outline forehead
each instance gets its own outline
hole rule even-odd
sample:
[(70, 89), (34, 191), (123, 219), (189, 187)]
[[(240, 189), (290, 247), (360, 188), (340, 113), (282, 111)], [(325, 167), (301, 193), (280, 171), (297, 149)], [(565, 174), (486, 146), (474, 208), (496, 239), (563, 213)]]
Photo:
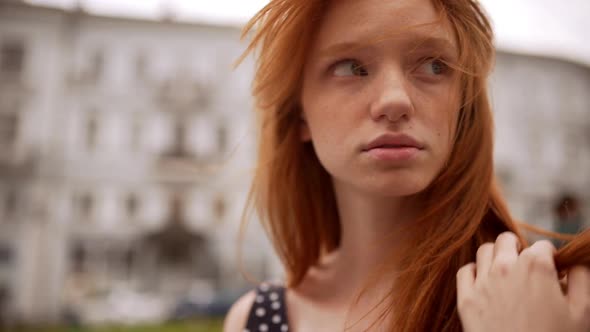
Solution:
[(451, 28), (436, 9), (430, 0), (333, 0), (327, 8), (315, 40), (316, 50), (329, 44), (364, 43), (368, 45), (385, 41), (395, 41), (413, 43), (419, 43), (424, 40), (437, 40), (443, 44), (447, 43), (449, 47), (455, 48), (455, 39)]

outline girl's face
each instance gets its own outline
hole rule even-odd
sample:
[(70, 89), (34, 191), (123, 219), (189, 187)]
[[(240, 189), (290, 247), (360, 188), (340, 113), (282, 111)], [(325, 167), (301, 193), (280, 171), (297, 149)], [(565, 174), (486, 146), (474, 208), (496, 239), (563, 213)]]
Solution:
[(405, 196), (415, 194), (425, 189), (439, 173), (451, 151), (459, 105), (459, 74), (444, 64), (456, 62), (456, 43), (451, 28), (442, 23), (430, 0), (334, 0), (322, 21), (305, 66), (301, 99), (303, 123), (301, 133), (302, 141), (311, 141), (322, 165), (331, 175), (335, 182), (364, 192), (385, 196)]

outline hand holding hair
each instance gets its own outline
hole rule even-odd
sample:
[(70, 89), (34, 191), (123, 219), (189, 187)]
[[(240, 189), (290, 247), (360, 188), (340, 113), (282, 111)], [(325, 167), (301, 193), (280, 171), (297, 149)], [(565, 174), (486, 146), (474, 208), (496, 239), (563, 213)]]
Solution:
[(579, 264), (568, 269), (566, 276), (566, 289), (562, 290), (556, 265), (556, 250), (552, 243), (545, 240), (539, 241), (521, 251), (518, 237), (509, 231), (498, 235), (495, 243), (486, 243), (479, 247), (475, 263), (466, 264), (457, 272), (457, 291), (458, 311), (465, 332), (509, 331), (536, 332), (555, 332), (559, 331), (586, 332), (590, 331), (590, 267)]

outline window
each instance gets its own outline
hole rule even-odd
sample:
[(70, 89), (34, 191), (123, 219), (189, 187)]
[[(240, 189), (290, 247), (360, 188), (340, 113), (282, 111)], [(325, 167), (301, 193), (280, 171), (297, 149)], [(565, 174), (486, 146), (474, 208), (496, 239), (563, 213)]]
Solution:
[(136, 152), (140, 151), (141, 147), (141, 140), (142, 128), (139, 122), (138, 123), (137, 121), (132, 124), (130, 142), (132, 152)]
[(184, 157), (188, 155), (186, 144), (186, 140), (187, 132), (185, 125), (185, 123), (177, 119), (174, 125), (174, 133), (173, 144), (172, 148), (171, 155), (175, 157)]
[(90, 69), (89, 73), (90, 77), (90, 80), (94, 82), (98, 81), (101, 77), (104, 70), (104, 65), (105, 61), (104, 54), (102, 51), (96, 51), (92, 56), (90, 62)]
[(218, 151), (222, 152), (226, 151), (228, 138), (227, 139), (228, 134), (226, 126), (222, 125), (219, 125), (217, 129), (217, 137)]
[(13, 258), (13, 252), (9, 246), (5, 245), (0, 245), (0, 266), (4, 265), (8, 265), (12, 262)]
[(137, 195), (136, 195), (132, 193), (127, 196), (125, 203), (127, 214), (129, 218), (136, 218), (138, 211), (139, 203)]
[(87, 120), (86, 129), (86, 145), (87, 149), (91, 151), (95, 149), (97, 143), (98, 129), (98, 123), (96, 118), (92, 117), (91, 117)]
[(141, 53), (138, 53), (135, 59), (135, 74), (137, 79), (140, 80), (145, 79), (147, 75), (148, 63), (147, 57), (144, 53), (140, 52)]
[(202, 85), (198, 85), (195, 90), (197, 93), (197, 105), (199, 109), (204, 110), (208, 109), (211, 105), (212, 103), (212, 92), (210, 87), (206, 87), (203, 83)]
[(78, 207), (79, 217), (84, 218), (91, 218), (93, 213), (94, 207), (94, 201), (92, 196), (89, 193), (85, 193), (78, 196), (78, 201), (77, 203)]
[(24, 64), (25, 50), (24, 45), (22, 41), (16, 41), (5, 41), (2, 45), (0, 51), (0, 72), (3, 74), (13, 75), (17, 75), (21, 73), (24, 68)]
[(85, 247), (81, 243), (77, 243), (71, 247), (70, 252), (70, 260), (73, 272), (84, 272), (87, 264), (88, 257), (88, 253)]
[(13, 146), (17, 139), (18, 133), (18, 124), (19, 120), (16, 113), (11, 113), (7, 114), (0, 114), (0, 146)]
[(15, 217), (16, 216), (18, 201), (18, 193), (14, 190), (10, 190), (6, 192), (6, 195), (4, 199), (4, 217), (7, 219), (11, 219)]
[(137, 259), (137, 255), (133, 249), (129, 248), (124, 251), (124, 258), (123, 256), (124, 265), (126, 272), (126, 274), (129, 278), (132, 275), (134, 267), (136, 264)]
[(223, 196), (219, 195), (215, 199), (213, 203), (213, 215), (214, 213), (215, 222), (220, 222), (223, 218), (225, 216), (226, 210), (227, 209), (226, 202)]

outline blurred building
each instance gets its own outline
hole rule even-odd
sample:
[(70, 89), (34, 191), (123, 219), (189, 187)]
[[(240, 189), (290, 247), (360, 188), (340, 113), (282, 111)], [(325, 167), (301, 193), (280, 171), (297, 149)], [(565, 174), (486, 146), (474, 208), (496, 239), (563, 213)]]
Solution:
[[(122, 289), (148, 293), (165, 302), (193, 291), (206, 297), (212, 292), (235, 287), (241, 283), (236, 261), (236, 234), (250, 179), (250, 169), (254, 156), (250, 93), (253, 65), (251, 59), (233, 72), (230, 65), (243, 50), (237, 27), (178, 22), (166, 15), (157, 20), (93, 16), (81, 10), (65, 10), (26, 5), (17, 1), (0, 1), (0, 314), (27, 320), (55, 320), (65, 311), (90, 305), (99, 313), (101, 296)], [(491, 85), (496, 115), (496, 167), (515, 217), (550, 228), (553, 202), (564, 190), (577, 193), (587, 216), (590, 199), (590, 68), (562, 60), (500, 52)], [(260, 233), (254, 233), (252, 245), (241, 247), (247, 269), (261, 278), (269, 274), (269, 248)]]
[(520, 220), (541, 226), (547, 229), (553, 229), (557, 217), (554, 212), (555, 206), (565, 193), (577, 196), (585, 225), (590, 224), (590, 67), (554, 58), (513, 54), (500, 52), (497, 57), (496, 68), (491, 80), (491, 92), (496, 124), (495, 139), (496, 170), (503, 185), (507, 200), (515, 217)]
[[(236, 262), (236, 234), (250, 179), (250, 169), (254, 155), (250, 113), (251, 101), (249, 90), (253, 67), (251, 59), (234, 72), (231, 66), (243, 50), (237, 27), (174, 22), (169, 16), (151, 20), (93, 16), (80, 9), (71, 11), (26, 5), (17, 1), (0, 1), (0, 293), (2, 310), (6, 315), (29, 321), (55, 320), (65, 308), (80, 307), (118, 287), (159, 294), (161, 299), (172, 300), (192, 290), (205, 294), (238, 286), (241, 279)], [(264, 242), (257, 248), (246, 247), (242, 251), (249, 271), (261, 277), (265, 275), (267, 260)]]

